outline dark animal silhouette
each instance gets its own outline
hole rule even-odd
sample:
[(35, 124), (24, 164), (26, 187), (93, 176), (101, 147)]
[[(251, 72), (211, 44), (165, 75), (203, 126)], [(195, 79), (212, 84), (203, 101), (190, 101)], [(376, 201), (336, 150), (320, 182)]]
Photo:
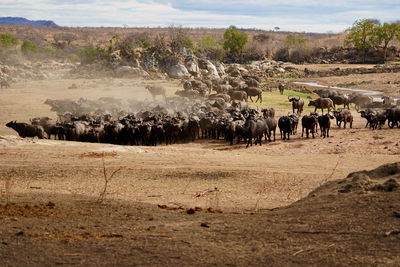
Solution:
[(17, 123), (16, 121), (12, 121), (8, 123), (5, 126), (11, 128), (16, 131), (19, 135), (19, 136), (24, 138), (27, 137), (37, 137), (40, 139), (45, 139), (45, 133), (43, 127), (38, 125), (32, 125), (25, 123)]

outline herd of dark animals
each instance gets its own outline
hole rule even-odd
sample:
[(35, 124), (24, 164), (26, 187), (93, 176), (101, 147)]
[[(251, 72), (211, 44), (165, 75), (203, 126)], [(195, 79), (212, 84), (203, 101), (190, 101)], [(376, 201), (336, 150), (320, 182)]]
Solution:
[[(187, 142), (202, 138), (218, 139), (223, 138), (233, 145), (235, 138), (239, 144), (242, 139), (247, 145), (262, 144), (263, 137), (270, 142), (275, 139), (276, 130), (278, 126), (282, 140), (290, 140), (290, 135), (297, 134), (297, 128), (304, 105), (304, 100), (299, 97), (288, 97), (288, 101), (292, 103), (292, 113), (275, 120), (275, 112), (273, 108), (258, 110), (248, 107), (248, 98), (257, 97), (256, 101), (262, 102), (262, 91), (259, 87), (259, 82), (256, 77), (246, 77), (244, 83), (233, 79), (224, 82), (188, 80), (183, 83), (184, 90), (174, 93), (179, 97), (167, 97), (165, 87), (154, 85), (145, 86), (155, 101), (120, 100), (113, 98), (101, 98), (97, 101), (81, 99), (77, 101), (67, 100), (46, 100), (45, 104), (51, 105), (51, 110), (57, 112), (59, 119), (55, 124), (50, 118), (44, 117), (31, 119), (31, 123), (18, 123), (14, 120), (5, 125), (15, 130), (22, 137), (54, 138), (60, 140), (108, 143), (126, 145), (156, 145), (161, 143), (170, 144), (178, 142)], [(384, 96), (382, 102), (373, 102), (371, 97), (360, 94), (345, 95), (333, 90), (326, 89), (313, 91), (321, 97), (315, 100), (310, 100), (308, 106), (315, 106), (315, 111), (301, 117), (302, 135), (309, 138), (310, 133), (313, 139), (319, 125), (321, 132), (321, 137), (329, 137), (330, 120), (335, 118), (338, 128), (343, 123), (345, 129), (348, 122), (352, 128), (353, 117), (349, 109), (350, 102), (355, 104), (356, 110), (363, 108), (359, 113), (367, 120), (366, 126), (372, 129), (381, 128), (387, 120), (390, 128), (399, 127), (400, 117), (400, 109), (392, 97)], [(286, 84), (279, 84), (279, 90), (282, 95)], [(155, 100), (160, 94), (163, 98), (163, 103)], [(342, 105), (344, 107), (336, 110), (336, 105)], [(322, 116), (317, 113), (318, 109), (322, 110)], [(215, 90), (217, 94), (211, 94), (211, 89)], [(329, 112), (333, 109), (334, 118)], [(324, 109), (329, 111), (324, 115)]]

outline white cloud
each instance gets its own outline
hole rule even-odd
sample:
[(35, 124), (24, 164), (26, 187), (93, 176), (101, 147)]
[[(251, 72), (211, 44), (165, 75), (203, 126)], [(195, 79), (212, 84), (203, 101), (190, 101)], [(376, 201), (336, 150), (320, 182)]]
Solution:
[(3, 16), (13, 16), (26, 17), (30, 19), (44, 19), (53, 20), (58, 24), (64, 26), (121, 26), (125, 24), (138, 27), (147, 26), (151, 27), (158, 26), (167, 26), (172, 24), (190, 27), (227, 27), (232, 24), (241, 27), (251, 27), (263, 29), (271, 29), (275, 26), (279, 26), (282, 30), (315, 32), (342, 31), (350, 25), (357, 19), (374, 17), (384, 21), (392, 21), (400, 19), (400, 2), (391, 0), (374, 1), (368, 0), (362, 1), (354, 0), (319, 1), (313, 0), (306, 1), (302, 0), (259, 1), (255, 0), (244, 1), (234, 0), (229, 1), (223, 0), (210, 0), (202, 1), (188, 0), (184, 1), (178, 0), (136, 0), (132, 1), (112, 0), (89, 1), (77, 0), (0, 0), (0, 11)]

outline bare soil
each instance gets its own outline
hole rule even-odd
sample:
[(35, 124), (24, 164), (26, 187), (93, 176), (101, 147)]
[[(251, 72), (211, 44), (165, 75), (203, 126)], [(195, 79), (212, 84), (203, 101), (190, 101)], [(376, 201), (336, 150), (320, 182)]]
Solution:
[[(372, 189), (376, 179), (383, 182), (392, 179), (398, 182), (398, 167), (393, 171), (380, 171), (361, 183), (371, 185), (354, 190), (359, 183), (350, 177), (350, 185), (344, 192), (342, 185), (332, 181), (343, 178), (355, 171), (375, 169), (381, 165), (400, 161), (400, 129), (369, 130), (364, 128), (365, 122), (355, 111), (353, 129), (339, 129), (333, 124), (330, 138), (301, 138), (301, 130), (289, 141), (283, 141), (277, 136), (276, 142), (246, 149), (243, 144), (230, 146), (223, 140), (199, 140), (194, 143), (152, 147), (136, 147), (20, 138), (3, 125), (10, 120), (26, 121), (35, 116), (55, 116), (43, 102), (48, 98), (56, 99), (85, 97), (93, 100), (103, 96), (150, 98), (144, 87), (149, 81), (129, 79), (80, 80), (44, 81), (14, 84), (11, 89), (0, 90), (0, 179), (0, 257), (5, 266), (34, 264), (39, 265), (71, 264), (88, 265), (283, 265), (374, 265), (397, 266), (400, 261), (400, 219), (395, 215), (400, 211), (399, 190), (394, 186), (392, 191)], [(104, 188), (103, 166), (108, 176), (117, 171), (107, 186), (105, 200), (100, 204), (97, 200)], [(180, 86), (175, 81), (150, 81), (165, 84), (170, 95)], [(78, 89), (67, 89), (73, 83), (77, 84)], [(277, 110), (278, 117), (289, 110)], [(265, 92), (265, 98), (277, 96)], [(287, 97), (283, 96), (279, 101), (287, 101)], [(272, 102), (265, 105), (278, 105)]]

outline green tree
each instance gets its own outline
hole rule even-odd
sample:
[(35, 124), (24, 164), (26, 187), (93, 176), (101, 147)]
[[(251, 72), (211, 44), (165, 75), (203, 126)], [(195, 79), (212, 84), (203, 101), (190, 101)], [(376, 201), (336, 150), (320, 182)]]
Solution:
[(223, 47), (225, 50), (230, 52), (236, 55), (240, 53), (241, 53), (245, 46), (248, 41), (248, 35), (244, 33), (239, 32), (236, 28), (231, 27), (231, 28), (225, 31), (223, 36), (224, 40)]
[(363, 51), (363, 63), (365, 63), (366, 52), (369, 47), (373, 46), (376, 42), (376, 38), (374, 38), (374, 31), (377, 26), (374, 21), (372, 21), (369, 19), (358, 20), (354, 22), (353, 26), (347, 29), (346, 30), (347, 35), (344, 41), (345, 45), (352, 45), (358, 50)]
[(396, 23), (392, 22), (394, 23), (385, 23), (382, 25), (376, 26), (374, 32), (374, 36), (376, 44), (381, 45), (383, 42), (384, 54), (384, 61), (386, 61), (387, 53), (387, 49), (390, 42), (400, 34), (400, 25)]
[(0, 47), (3, 48), (11, 48), (17, 46), (19, 42), (17, 37), (14, 36), (10, 34), (0, 34)]
[(21, 48), (22, 53), (26, 55), (38, 54), (37, 53), (37, 46), (30, 41), (29, 40), (25, 40), (22, 45)]

